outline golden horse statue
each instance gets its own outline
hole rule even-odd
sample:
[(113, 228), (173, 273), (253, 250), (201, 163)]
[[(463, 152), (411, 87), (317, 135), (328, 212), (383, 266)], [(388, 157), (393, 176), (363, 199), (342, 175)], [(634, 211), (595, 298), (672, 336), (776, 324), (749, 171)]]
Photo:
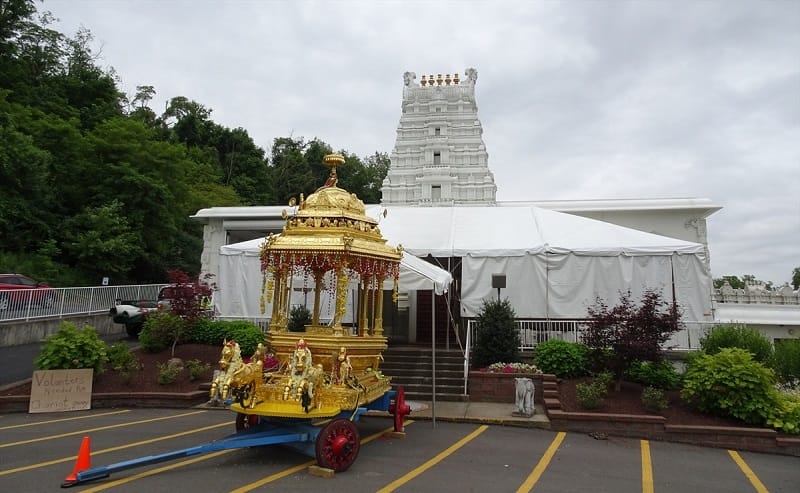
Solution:
[(209, 394), (211, 404), (219, 404), (225, 401), (229, 395), (231, 385), (231, 381), (235, 372), (243, 365), (243, 361), (241, 357), (241, 352), (239, 344), (232, 340), (230, 341), (224, 340), (220, 360), (218, 363), (219, 367), (214, 373)]
[(264, 382), (264, 361), (266, 357), (266, 352), (263, 344), (259, 343), (255, 352), (251, 358), (249, 363), (242, 365), (232, 373), (229, 385), (229, 387), (236, 402), (245, 408), (251, 408), (257, 404), (256, 399), (256, 388)]

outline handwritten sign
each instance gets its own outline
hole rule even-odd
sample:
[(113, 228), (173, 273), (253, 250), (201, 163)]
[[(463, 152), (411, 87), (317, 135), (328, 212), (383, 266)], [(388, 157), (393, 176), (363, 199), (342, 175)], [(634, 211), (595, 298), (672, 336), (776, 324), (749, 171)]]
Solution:
[(29, 406), (29, 413), (60, 412), (91, 409), (91, 404), (93, 369), (73, 369), (71, 370), (46, 370), (34, 371), (33, 375)]

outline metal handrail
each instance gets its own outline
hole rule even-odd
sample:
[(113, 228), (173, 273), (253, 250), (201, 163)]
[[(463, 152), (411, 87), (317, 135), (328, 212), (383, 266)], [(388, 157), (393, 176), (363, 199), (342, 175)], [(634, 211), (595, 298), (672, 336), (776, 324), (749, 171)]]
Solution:
[[(520, 336), (521, 345), (518, 347), (521, 351), (534, 349), (539, 344), (551, 339), (557, 339), (572, 342), (581, 342), (581, 326), (587, 321), (580, 319), (549, 320), (539, 319), (516, 319), (515, 323)], [(684, 328), (675, 334), (664, 344), (664, 348), (676, 351), (689, 351), (699, 349), (701, 338), (719, 321), (683, 321)], [(477, 320), (470, 318), (467, 322), (464, 363), (464, 393), (467, 394), (471, 350), (474, 343)]]
[(0, 322), (13, 321), (25, 321), (50, 318), (61, 318), (69, 316), (101, 313), (106, 312), (117, 303), (123, 301), (135, 302), (156, 301), (159, 290), (167, 284), (151, 284), (147, 285), (129, 285), (59, 288), (47, 288), (4, 290), (0, 291)]

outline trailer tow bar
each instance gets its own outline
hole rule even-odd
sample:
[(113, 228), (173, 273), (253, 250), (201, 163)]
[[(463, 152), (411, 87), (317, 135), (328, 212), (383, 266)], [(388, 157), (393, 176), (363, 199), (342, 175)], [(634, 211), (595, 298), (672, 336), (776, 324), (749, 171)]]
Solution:
[[(327, 447), (323, 459), (341, 464), (342, 471), (355, 459), (360, 444), (355, 427), (355, 444), (352, 439), (344, 440), (334, 431), (332, 436), (323, 436), (320, 440), (330, 440), (329, 444), (317, 442), (323, 429), (330, 434), (329, 426), (317, 426), (306, 420), (297, 422), (285, 421), (278, 423), (268, 421), (252, 428), (241, 431), (213, 442), (156, 455), (147, 456), (120, 462), (105, 466), (92, 468), (90, 454), (90, 440), (88, 436), (83, 439), (73, 472), (66, 477), (61, 487), (66, 488), (89, 481), (108, 477), (113, 473), (130, 469), (223, 450), (281, 444), (292, 448), (312, 457), (316, 455), (319, 460), (318, 446)], [(357, 408), (355, 413), (347, 412), (337, 417), (338, 420), (356, 422), (368, 407)]]

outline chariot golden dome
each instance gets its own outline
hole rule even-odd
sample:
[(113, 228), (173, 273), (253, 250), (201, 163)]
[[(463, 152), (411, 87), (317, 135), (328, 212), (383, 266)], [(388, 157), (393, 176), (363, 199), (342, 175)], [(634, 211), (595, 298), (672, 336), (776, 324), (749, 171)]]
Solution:
[(262, 248), (262, 259), (265, 252), (285, 250), (294, 251), (308, 251), (322, 253), (347, 253), (398, 262), (402, 256), (401, 249), (386, 245), (386, 240), (382, 237), (376, 220), (366, 215), (364, 203), (354, 194), (337, 186), (338, 182), (336, 167), (344, 164), (344, 158), (337, 154), (328, 154), (323, 159), (323, 164), (331, 168), (330, 174), (325, 184), (305, 199), (301, 193), (299, 203), (292, 199), (288, 205), (294, 210), (284, 211), (285, 225), (280, 237), (269, 236)]
[[(364, 203), (353, 193), (338, 187), (336, 168), (346, 162), (340, 154), (330, 154), (323, 157), (323, 164), (331, 168), (329, 176), (324, 185), (306, 198), (301, 193), (299, 202), (292, 199), (283, 214), (286, 223), (280, 235), (269, 235), (261, 247), (261, 269), (265, 277), (265, 293), (269, 303), (276, 296), (271, 325), (279, 330), (286, 325), (286, 289), (293, 276), (313, 277), (315, 282), (315, 308), (313, 314), (316, 326), (319, 309), (319, 294), (326, 273), (331, 273), (336, 282), (336, 313), (334, 325), (340, 328), (348, 279), (358, 279), (363, 289), (382, 295), (383, 280), (394, 279), (396, 287), (402, 250), (401, 246), (394, 247), (387, 244), (381, 234), (376, 220), (366, 215)], [(374, 326), (379, 335), (382, 330), (379, 320)], [(278, 282), (270, 285), (269, 278)]]

